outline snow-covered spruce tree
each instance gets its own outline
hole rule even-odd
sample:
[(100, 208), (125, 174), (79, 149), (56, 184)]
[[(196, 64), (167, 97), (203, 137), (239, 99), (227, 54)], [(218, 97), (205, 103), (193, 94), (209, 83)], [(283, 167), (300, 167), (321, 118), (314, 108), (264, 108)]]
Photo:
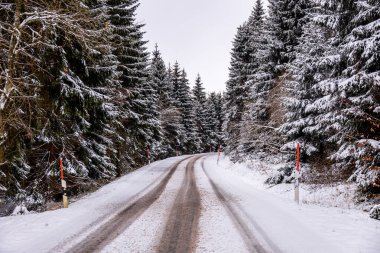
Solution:
[(318, 117), (320, 111), (325, 111), (327, 107), (331, 107), (330, 101), (317, 101), (320, 96), (324, 93), (325, 88), (331, 80), (330, 78), (333, 74), (335, 59), (337, 59), (337, 50), (333, 45), (335, 38), (332, 27), (322, 26), (321, 23), (332, 14), (332, 12), (317, 5), (311, 6), (306, 17), (304, 19), (303, 33), (299, 40), (299, 44), (295, 48), (296, 57), (288, 66), (293, 79), (286, 82), (287, 96), (285, 98), (286, 114), (285, 121), (280, 130), (287, 137), (287, 143), (283, 147), (284, 150), (294, 150), (296, 143), (300, 143), (303, 148), (303, 162), (310, 162), (321, 170), (326, 162), (324, 158), (326, 152), (325, 141), (327, 137), (324, 130), (327, 126), (323, 123), (323, 119)]
[(221, 94), (219, 93), (212, 92), (207, 98), (205, 105), (205, 125), (204, 123), (205, 131), (206, 143), (207, 143), (206, 147), (207, 151), (211, 150), (213, 152), (217, 151), (218, 147), (223, 143), (221, 142), (222, 136), (222, 114), (221, 116), (222, 111), (222, 107)]
[(171, 69), (170, 67), (170, 78), (172, 86), (171, 95), (171, 96), (173, 100), (173, 105), (178, 108), (180, 107), (180, 100), (181, 94), (180, 96), (181, 71), (180, 66), (178, 62), (175, 62), (175, 63)]
[[(173, 77), (172, 72), (170, 65), (169, 66), (166, 72), (165, 82), (164, 80), (162, 84), (168, 87), (162, 90), (162, 95), (159, 100), (160, 112), (160, 121), (162, 128), (163, 132), (162, 151), (161, 158), (165, 158), (176, 155), (176, 152), (180, 145), (181, 141), (181, 135), (183, 132), (183, 126), (181, 122), (181, 113), (179, 109), (173, 105), (176, 103), (172, 96), (173, 85), (172, 78)], [(168, 92), (168, 94), (164, 93)]]
[[(107, 117), (103, 104), (105, 97), (95, 89), (101, 84), (92, 81), (90, 74), (97, 72), (92, 66), (102, 65), (100, 60), (102, 53), (98, 47), (100, 34), (96, 27), (85, 22), (91, 18), (88, 9), (76, 1), (53, 2), (47, 1), (28, 2), (20, 0), (15, 3), (13, 10), (14, 20), (2, 29), (8, 50), (1, 50), (1, 55), (3, 69), (9, 73), (2, 81), (4, 107), (8, 115), (12, 115), (15, 120), (2, 121), (1, 125), (7, 135), (14, 138), (5, 140), (2, 147), (6, 155), (3, 166), (9, 173), (7, 183), (9, 194), (22, 193), (29, 196), (28, 201), (40, 203), (45, 195), (58, 192), (60, 188), (54, 178), (58, 173), (58, 158), (63, 158), (69, 181), (74, 188), (82, 183), (84, 178), (112, 177), (115, 173), (115, 166), (111, 163), (107, 151), (107, 140), (101, 137)], [(111, 71), (107, 70), (101, 75), (104, 81)], [(5, 152), (13, 149), (15, 152)]]
[(170, 82), (165, 63), (158, 48), (156, 43), (155, 49), (152, 54), (152, 57), (150, 65), (150, 76), (151, 82), (153, 82), (158, 94), (158, 103), (160, 110), (162, 110), (171, 106), (172, 100), (170, 96), (172, 89), (171, 80)]
[(225, 135), (224, 137), (226, 146), (225, 152), (230, 155), (233, 161), (239, 160), (239, 154), (237, 151), (239, 145), (240, 135), (240, 127), (246, 99), (248, 92), (245, 84), (248, 78), (248, 74), (247, 65), (250, 61), (250, 55), (246, 51), (247, 44), (249, 40), (249, 35), (248, 24), (245, 23), (237, 29), (237, 33), (234, 39), (231, 55), (231, 59), (229, 71), (229, 78), (227, 82), (224, 107), (224, 120), (223, 127)]
[[(378, 93), (378, 77), (377, 58), (378, 44), (374, 43), (378, 32), (375, 27), (379, 19), (377, 6), (374, 2), (366, 1), (319, 1), (324, 10), (312, 14), (312, 22), (305, 26), (305, 33), (298, 51), (302, 58), (295, 65), (299, 71), (298, 80), (301, 86), (298, 94), (294, 95), (298, 101), (294, 101), (294, 114), (288, 114), (290, 120), (287, 127), (293, 127), (296, 131), (290, 133), (291, 138), (300, 139), (310, 145), (307, 151), (317, 150), (322, 160), (328, 158), (335, 163), (333, 175), (337, 175), (339, 180), (346, 179), (355, 171), (351, 179), (357, 182), (363, 189), (372, 190), (378, 188), (379, 175), (378, 162), (379, 149), (378, 144), (378, 113), (375, 109), (379, 106)], [(322, 25), (318, 27), (314, 21)]]
[(362, 189), (380, 191), (380, 74), (380, 44), (378, 39), (380, 32), (380, 4), (379, 0), (355, 1), (345, 1), (341, 0), (338, 7), (339, 19), (338, 24), (341, 42), (339, 46), (340, 58), (339, 73), (335, 96), (339, 101), (341, 117), (335, 120), (340, 126), (334, 134), (330, 136), (329, 140), (338, 142), (339, 150), (330, 157), (337, 162), (337, 168), (353, 170), (355, 174), (351, 177)]
[(275, 58), (278, 64), (277, 70), (280, 74), (285, 71), (286, 66), (283, 65), (290, 62), (295, 59), (295, 48), (298, 44), (298, 40), (302, 33), (303, 18), (306, 14), (305, 11), (309, 5), (309, 0), (269, 0), (269, 23), (271, 31), (276, 39), (276, 43), (273, 45), (272, 50)]
[(113, 34), (111, 37), (112, 44), (114, 48), (114, 53), (119, 61), (118, 70), (121, 71), (120, 80), (120, 93), (124, 98), (124, 102), (122, 106), (123, 110), (119, 118), (124, 128), (119, 129), (121, 136), (125, 136), (126, 141), (120, 144), (121, 148), (125, 152), (124, 156), (127, 160), (126, 168), (135, 168), (147, 162), (145, 150), (155, 144), (160, 136), (159, 131), (158, 116), (153, 105), (146, 96), (151, 89), (147, 83), (149, 61), (142, 30), (144, 24), (138, 24), (135, 19), (136, 11), (139, 5), (138, 0), (108, 0), (106, 2), (110, 25), (113, 25)]
[(245, 83), (248, 98), (244, 105), (244, 112), (242, 120), (240, 124), (240, 134), (238, 152), (245, 155), (249, 154), (254, 155), (260, 154), (265, 156), (265, 152), (271, 152), (278, 142), (275, 138), (277, 136), (273, 124), (271, 124), (271, 116), (269, 96), (271, 91), (274, 73), (274, 65), (270, 48), (274, 47), (275, 37), (270, 37), (268, 27), (265, 22), (263, 6), (261, 1), (257, 1), (254, 7), (248, 23), (249, 38), (246, 50), (250, 57), (250, 62), (246, 63), (246, 68), (248, 72), (248, 77)]
[(175, 148), (177, 141), (177, 137), (179, 133), (177, 133), (177, 126), (178, 122), (179, 114), (176, 110), (172, 105), (173, 103), (172, 99), (170, 95), (172, 90), (172, 84), (167, 70), (164, 61), (158, 48), (157, 43), (154, 51), (153, 51), (149, 69), (149, 81), (150, 85), (154, 88), (157, 95), (157, 103), (159, 114), (159, 125), (160, 123), (162, 137), (158, 147), (156, 147), (158, 157), (163, 158), (175, 155)]
[(200, 138), (198, 135), (196, 124), (194, 111), (191, 94), (189, 81), (187, 78), (187, 74), (184, 68), (181, 72), (181, 76), (179, 82), (179, 88), (178, 92), (179, 98), (178, 97), (179, 103), (179, 109), (181, 113), (182, 122), (183, 130), (182, 149), (185, 153), (189, 154), (198, 152), (200, 149)]
[(180, 90), (181, 84), (181, 78), (182, 76), (180, 66), (176, 61), (172, 68), (170, 65), (168, 71), (168, 76), (171, 83), (172, 90), (170, 96), (172, 99), (172, 103), (173, 109), (177, 111), (175, 114), (173, 110), (170, 115), (175, 115), (175, 119), (180, 119), (176, 123), (175, 130), (178, 134), (176, 137), (176, 142), (174, 148), (176, 153), (181, 153), (185, 152), (184, 144), (185, 138), (185, 132), (183, 122), (183, 112), (181, 108), (181, 94)]
[(223, 94), (219, 92), (220, 93), (216, 93), (216, 98), (215, 96), (214, 104), (216, 112), (217, 120), (217, 125), (216, 132), (218, 143), (218, 147), (221, 146), (225, 146), (224, 141), (223, 125), (224, 115), (223, 105), (224, 103), (224, 96)]
[(251, 58), (250, 75), (246, 84), (250, 90), (250, 103), (247, 104), (242, 127), (246, 128), (242, 133), (240, 149), (245, 153), (250, 153), (261, 157), (265, 157), (269, 154), (278, 153), (283, 142), (283, 138), (278, 130), (284, 121), (285, 107), (284, 109), (283, 101), (288, 92), (288, 87), (292, 87), (294, 79), (290, 70), (289, 64), (295, 60), (295, 48), (298, 44), (299, 37), (302, 35), (302, 28), (303, 20), (308, 3), (308, 0), (274, 0), (269, 2), (269, 17), (265, 21), (262, 9), (262, 5), (259, 0), (255, 6), (249, 21), (250, 41), (249, 45)]
[(192, 90), (193, 106), (194, 114), (195, 130), (201, 142), (200, 149), (201, 153), (207, 151), (212, 143), (209, 143), (210, 140), (208, 135), (210, 131), (206, 129), (207, 120), (206, 117), (206, 95), (200, 75), (198, 74), (195, 81), (195, 84)]

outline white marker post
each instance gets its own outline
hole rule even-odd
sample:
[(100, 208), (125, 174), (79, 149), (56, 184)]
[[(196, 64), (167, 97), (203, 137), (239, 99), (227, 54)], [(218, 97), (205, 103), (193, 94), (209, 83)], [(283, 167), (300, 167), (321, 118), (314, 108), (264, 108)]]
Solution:
[(296, 163), (295, 180), (295, 200), (299, 205), (299, 188), (300, 182), (299, 184), (300, 172), (300, 144), (297, 144), (296, 155)]
[(68, 199), (66, 191), (67, 185), (65, 179), (64, 181), (64, 177), (63, 164), (62, 159), (60, 159), (60, 173), (61, 183), (63, 191), (63, 204), (64, 208), (68, 208)]

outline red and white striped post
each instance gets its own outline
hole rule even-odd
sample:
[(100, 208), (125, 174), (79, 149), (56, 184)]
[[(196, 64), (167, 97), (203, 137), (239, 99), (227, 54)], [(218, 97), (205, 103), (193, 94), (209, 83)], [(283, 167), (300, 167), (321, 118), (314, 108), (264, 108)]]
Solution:
[(296, 163), (295, 180), (295, 200), (299, 205), (299, 188), (300, 182), (299, 184), (300, 172), (300, 145), (301, 144), (297, 143), (296, 152)]
[(63, 162), (61, 158), (60, 161), (60, 173), (61, 183), (63, 191), (63, 204), (64, 208), (68, 208), (68, 199), (66, 190), (67, 186), (66, 181), (64, 179), (64, 175)]

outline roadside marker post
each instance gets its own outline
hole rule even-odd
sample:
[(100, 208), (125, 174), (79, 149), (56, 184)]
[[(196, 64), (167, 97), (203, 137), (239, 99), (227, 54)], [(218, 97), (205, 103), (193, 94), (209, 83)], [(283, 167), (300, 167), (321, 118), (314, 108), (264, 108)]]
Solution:
[(66, 190), (67, 186), (65, 179), (64, 181), (64, 177), (63, 162), (61, 158), (60, 161), (60, 173), (61, 183), (63, 191), (63, 204), (64, 208), (68, 208), (68, 199)]
[(296, 150), (296, 163), (295, 180), (295, 200), (299, 205), (299, 189), (300, 181), (299, 183), (300, 173), (300, 145), (298, 142)]

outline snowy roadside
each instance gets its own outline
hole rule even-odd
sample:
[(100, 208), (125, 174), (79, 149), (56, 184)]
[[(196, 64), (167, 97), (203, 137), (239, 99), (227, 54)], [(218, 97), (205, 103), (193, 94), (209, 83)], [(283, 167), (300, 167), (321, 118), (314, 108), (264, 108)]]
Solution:
[(81, 240), (88, 234), (103, 224), (125, 206), (125, 203), (130, 203), (133, 199), (138, 198), (140, 194), (153, 187), (156, 182), (166, 173), (169, 167), (185, 157), (176, 157), (153, 163), (127, 175), (103, 187), (97, 191), (70, 205), (69, 209), (62, 209), (20, 216), (0, 217), (0, 253), (23, 252), (60, 252)]
[(245, 164), (234, 164), (226, 157), (222, 157), (217, 165), (217, 156), (210, 156), (204, 160), (204, 165), (217, 182), (225, 189), (231, 189), (231, 194), (238, 196), (238, 203), (247, 211), (247, 215), (253, 221), (252, 226), (256, 225), (277, 245), (285, 252), (327, 252), (378, 253), (380, 248), (380, 221), (371, 219), (368, 214), (353, 207), (355, 206), (345, 201), (350, 201), (352, 188), (348, 186), (348, 193), (345, 188), (320, 189), (313, 191), (303, 188), (301, 192), (301, 205), (295, 204), (293, 200), (293, 185), (281, 185), (270, 187), (263, 183), (267, 178), (270, 171), (266, 171), (268, 164), (261, 163)]
[[(269, 185), (264, 183), (267, 179), (277, 173), (278, 169), (284, 164), (272, 164), (256, 160), (251, 161), (244, 163), (233, 164), (227, 156), (221, 155), (218, 168), (222, 169), (229, 173), (232, 173), (239, 176), (245, 182), (253, 186), (257, 189), (263, 190), (288, 199), (294, 199), (294, 185), (284, 183), (276, 185)], [(334, 185), (310, 185), (300, 184), (300, 190), (301, 202), (304, 204), (313, 204), (326, 207), (338, 207), (348, 209), (353, 209), (369, 211), (368, 206), (357, 203), (357, 188), (355, 184), (351, 183), (344, 183), (346, 184)], [(212, 158), (208, 158), (216, 160), (216, 157)]]

